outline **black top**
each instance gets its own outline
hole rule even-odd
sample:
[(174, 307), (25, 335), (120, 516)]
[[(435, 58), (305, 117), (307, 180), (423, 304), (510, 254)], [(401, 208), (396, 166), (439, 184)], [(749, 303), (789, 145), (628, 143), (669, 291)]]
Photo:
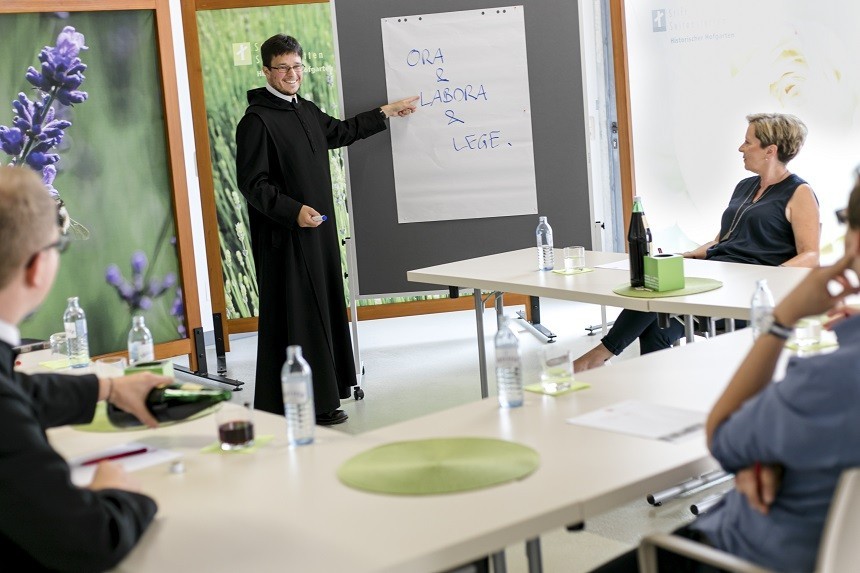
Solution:
[(19, 571), (101, 571), (115, 567), (134, 546), (155, 515), (157, 507), (154, 501), (145, 495), (114, 489), (94, 491), (72, 485), (68, 463), (50, 446), (45, 433), (47, 428), (70, 424), (88, 423), (92, 420), (98, 398), (98, 379), (91, 375), (42, 374), (27, 376), (13, 370), (14, 354), (10, 346), (0, 340), (0, 549), (5, 571), (10, 562), (17, 562)]
[(794, 173), (783, 180), (767, 188), (758, 201), (753, 204), (752, 199), (761, 182), (759, 175), (742, 180), (737, 186), (727, 208), (722, 215), (719, 242), (709, 248), (705, 258), (711, 260), (778, 266), (797, 255), (796, 243), (791, 224), (785, 216), (785, 209), (797, 188), (806, 182)]

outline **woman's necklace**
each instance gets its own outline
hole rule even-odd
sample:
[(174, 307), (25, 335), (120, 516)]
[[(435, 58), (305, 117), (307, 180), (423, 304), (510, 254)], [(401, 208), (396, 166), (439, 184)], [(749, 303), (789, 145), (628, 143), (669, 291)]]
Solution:
[(753, 197), (757, 191), (755, 187), (744, 200), (736, 213), (728, 230), (720, 239), (720, 241), (724, 241), (728, 239), (739, 223), (743, 214), (758, 203), (776, 183), (774, 183), (766, 188), (758, 198), (754, 200)]

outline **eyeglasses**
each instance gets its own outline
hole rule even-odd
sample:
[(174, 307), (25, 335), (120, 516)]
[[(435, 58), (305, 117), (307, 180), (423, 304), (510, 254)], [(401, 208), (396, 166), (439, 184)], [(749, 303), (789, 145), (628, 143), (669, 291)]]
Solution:
[(267, 66), (268, 69), (282, 73), (287, 74), (291, 70), (297, 75), (305, 70), (305, 64), (297, 64), (293, 66), (281, 65), (273, 67)]
[(846, 224), (848, 221), (847, 208), (843, 208), (836, 210), (835, 214), (839, 224)]
[(31, 267), (34, 262), (36, 257), (39, 253), (53, 249), (57, 250), (59, 254), (64, 253), (69, 247), (71, 240), (69, 235), (60, 233), (58, 240), (36, 251), (28, 260), (26, 264), (27, 268)]

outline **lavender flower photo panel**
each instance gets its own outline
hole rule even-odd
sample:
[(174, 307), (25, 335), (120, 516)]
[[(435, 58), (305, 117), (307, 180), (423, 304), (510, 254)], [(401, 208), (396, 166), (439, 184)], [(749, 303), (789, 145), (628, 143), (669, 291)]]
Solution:
[(87, 315), (91, 356), (125, 349), (133, 314), (143, 314), (158, 344), (186, 337), (179, 266), (175, 243), (175, 229), (155, 18), (151, 10), (118, 11), (0, 14), (0, 35), (7, 47), (0, 62), (0, 100), (10, 103), (0, 115), (0, 162), (27, 166), (40, 173), (66, 219), (65, 230), (74, 239), (63, 259), (54, 289), (40, 309), (22, 325), (22, 336), (43, 339), (62, 329), (62, 316), (67, 297), (78, 296)]

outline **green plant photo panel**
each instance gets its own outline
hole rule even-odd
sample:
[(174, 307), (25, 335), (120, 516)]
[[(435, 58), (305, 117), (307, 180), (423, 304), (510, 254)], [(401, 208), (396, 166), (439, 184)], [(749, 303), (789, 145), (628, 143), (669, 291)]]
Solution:
[[(255, 269), (248, 232), (247, 204), (237, 187), (235, 173), (235, 129), (247, 106), (246, 91), (265, 85), (259, 48), (266, 39), (278, 33), (285, 33), (298, 39), (304, 50), (305, 73), (300, 93), (331, 116), (341, 118), (330, 8), (328, 3), (198, 11), (197, 19), (212, 167), (227, 315), (229, 319), (254, 317), (258, 315), (258, 292)], [(343, 239), (350, 235), (343, 149), (329, 151), (338, 234)], [(409, 297), (364, 299), (358, 301), (359, 306), (441, 297)], [(341, 239), (340, 247), (342, 267), (346, 273), (346, 251)], [(348, 298), (348, 282), (344, 278), (344, 288)]]
[[(201, 11), (197, 13), (197, 19), (215, 197), (218, 219), (221, 259), (228, 319), (258, 316), (258, 287), (248, 231), (249, 226), (246, 203), (237, 186), (235, 174), (235, 129), (247, 106), (246, 91), (265, 85), (259, 48), (266, 39), (278, 33), (293, 35), (302, 44), (306, 67), (301, 94), (331, 116), (340, 117), (336, 79), (333, 36), (329, 3), (293, 5)], [(339, 236), (348, 236), (348, 216), (346, 210), (346, 189), (342, 150), (333, 150), (329, 154)], [(345, 261), (345, 251), (341, 245), (341, 259)]]
[[(52, 109), (42, 113), (43, 127), (51, 121), (63, 122), (62, 135), (48, 153), (59, 159), (48, 170), (24, 148), (19, 152), (7, 141), (0, 153), (0, 160), (27, 166), (42, 174), (75, 222), (69, 231), (75, 239), (63, 257), (56, 283), (45, 303), (21, 325), (22, 337), (48, 339), (51, 334), (63, 330), (62, 317), (68, 297), (77, 296), (88, 318), (90, 355), (96, 355), (125, 350), (132, 314), (143, 314), (157, 344), (185, 338), (184, 318), (164, 117), (155, 12), (147, 10), (120, 11), (20, 13), (0, 15), (0, 35), (6, 48), (0, 66), (0, 102), (6, 102), (0, 115), (0, 134), (9, 132), (28, 105), (36, 102)], [(37, 87), (28, 68), (44, 72), (39, 56), (74, 44), (79, 51), (77, 56), (86, 67), (81, 84), (69, 94), (44, 82)], [(13, 110), (9, 102), (31, 102)]]

